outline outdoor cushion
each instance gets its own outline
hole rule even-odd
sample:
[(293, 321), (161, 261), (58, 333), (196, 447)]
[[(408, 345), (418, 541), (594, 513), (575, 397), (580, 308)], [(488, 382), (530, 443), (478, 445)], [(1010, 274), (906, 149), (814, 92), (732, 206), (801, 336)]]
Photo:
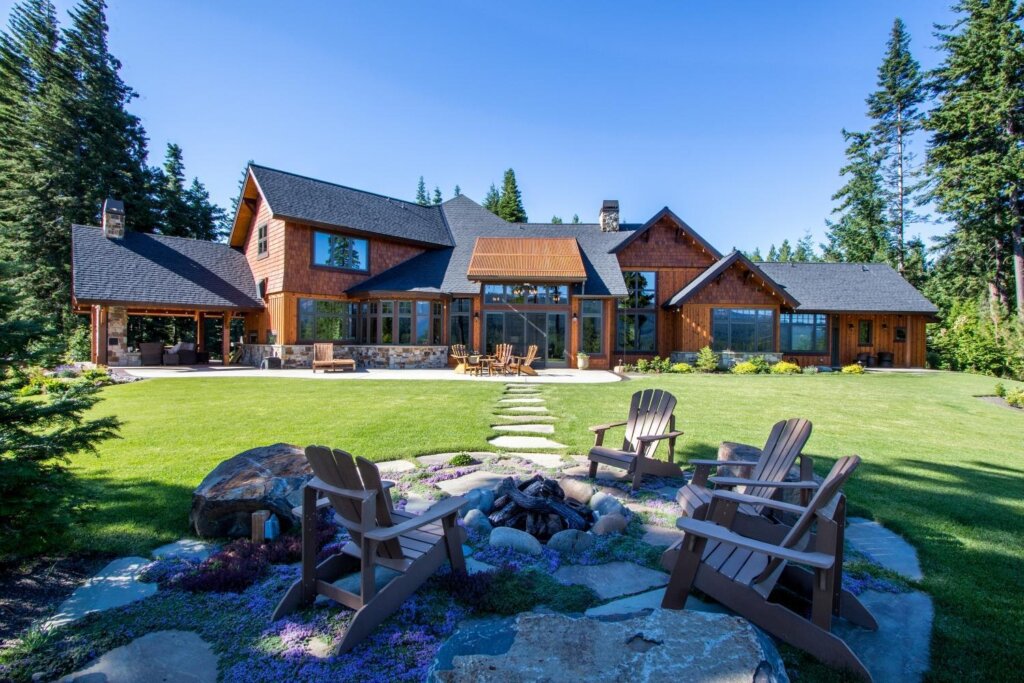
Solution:
[(182, 346), (182, 342), (179, 342), (175, 344), (168, 350), (168, 353), (173, 354), (177, 354), (180, 350)]

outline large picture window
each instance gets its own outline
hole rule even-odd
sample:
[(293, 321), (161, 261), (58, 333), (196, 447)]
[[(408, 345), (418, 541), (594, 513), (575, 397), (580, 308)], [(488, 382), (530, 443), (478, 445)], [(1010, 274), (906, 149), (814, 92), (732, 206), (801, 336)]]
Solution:
[(588, 354), (603, 354), (603, 318), (604, 302), (600, 300), (583, 300), (580, 304), (580, 350)]
[(359, 327), (360, 333), (360, 343), (387, 345), (441, 345), (443, 338), (443, 306), (440, 301), (376, 301), (363, 304), (361, 309), (364, 317)]
[(656, 273), (651, 271), (627, 271), (623, 273), (629, 295), (618, 302), (617, 330), (617, 351), (629, 353), (653, 353), (656, 349), (656, 323), (657, 311), (656, 288)]
[(824, 314), (783, 313), (780, 317), (780, 348), (783, 353), (810, 353), (825, 354), (828, 349), (828, 316)]
[(739, 352), (770, 352), (774, 350), (774, 311), (769, 309), (714, 308), (712, 312), (712, 348), (718, 351), (725, 350)]
[(450, 344), (463, 344), (468, 348), (472, 348), (472, 298), (457, 298), (452, 300), (450, 311), (450, 331), (449, 340)]
[(313, 236), (313, 264), (316, 266), (364, 272), (369, 271), (368, 254), (368, 241), (364, 239), (333, 233), (314, 231)]
[(357, 324), (358, 304), (339, 301), (311, 299), (298, 299), (298, 336), (301, 341), (310, 342), (355, 342)]

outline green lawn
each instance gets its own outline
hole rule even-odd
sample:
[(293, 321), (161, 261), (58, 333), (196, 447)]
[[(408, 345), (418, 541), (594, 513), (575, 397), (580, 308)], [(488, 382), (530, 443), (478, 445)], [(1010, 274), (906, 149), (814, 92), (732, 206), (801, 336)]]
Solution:
[[(592, 441), (587, 425), (621, 419), (631, 393), (651, 385), (672, 391), (679, 399), (677, 418), (686, 435), (679, 446), (683, 457), (711, 457), (721, 440), (762, 442), (773, 421), (792, 416), (808, 417), (815, 425), (807, 450), (818, 457), (817, 468), (823, 474), (837, 455), (857, 452), (865, 461), (848, 486), (851, 513), (871, 517), (904, 535), (917, 547), (926, 577), (920, 586), (936, 599), (932, 678), (946, 680), (1008, 680), (1024, 669), (1024, 636), (1019, 626), (1024, 617), (1024, 477), (1023, 413), (984, 403), (973, 396), (992, 392), (994, 379), (950, 374), (913, 375), (895, 374), (855, 376), (667, 376), (606, 385), (550, 385), (544, 389), (551, 411), (559, 417), (555, 438), (584, 453)], [(435, 452), (484, 449), (489, 436), (488, 417), (502, 387), (488, 382), (342, 381), (216, 379), (153, 380), (106, 389), (97, 413), (118, 415), (123, 420), (122, 439), (103, 445), (99, 456), (78, 456), (74, 467), (94, 490), (95, 509), (75, 535), (79, 549), (121, 553), (140, 552), (186, 534), (190, 491), (220, 460), (250, 447), (283, 441), (299, 444), (326, 443), (378, 460)]]

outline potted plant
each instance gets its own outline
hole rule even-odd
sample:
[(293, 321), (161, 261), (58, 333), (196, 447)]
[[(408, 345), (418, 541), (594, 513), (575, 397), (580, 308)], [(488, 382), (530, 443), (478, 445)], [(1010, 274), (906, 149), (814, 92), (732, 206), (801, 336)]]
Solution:
[(581, 370), (585, 370), (589, 368), (589, 354), (581, 351), (576, 354), (577, 368)]

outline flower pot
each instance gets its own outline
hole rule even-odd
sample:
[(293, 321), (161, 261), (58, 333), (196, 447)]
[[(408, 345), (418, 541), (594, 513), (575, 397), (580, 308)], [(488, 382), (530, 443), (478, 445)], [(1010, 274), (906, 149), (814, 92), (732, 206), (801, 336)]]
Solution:
[(577, 368), (581, 370), (585, 370), (589, 368), (589, 357), (581, 356), (577, 356), (576, 361), (577, 359)]

